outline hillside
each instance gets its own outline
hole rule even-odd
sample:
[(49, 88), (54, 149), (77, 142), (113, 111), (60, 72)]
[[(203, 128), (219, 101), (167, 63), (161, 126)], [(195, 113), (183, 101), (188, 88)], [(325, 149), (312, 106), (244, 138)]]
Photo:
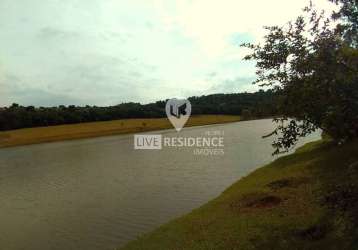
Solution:
[(281, 158), (269, 165), (258, 170), (234, 184), (216, 199), (185, 216), (171, 222), (127, 245), (123, 250), (145, 249), (162, 250), (175, 249), (220, 249), (224, 250), (233, 249), (326, 249), (356, 249), (358, 241), (358, 141), (339, 147), (335, 146), (326, 140), (308, 144), (292, 155)]
[[(46, 107), (22, 106), (15, 103), (8, 107), (0, 108), (0, 131), (26, 128), (73, 124), (90, 122), (109, 121), (124, 119), (137, 119), (160, 118), (166, 117), (165, 106), (167, 100), (163, 100), (153, 103), (146, 104), (134, 103), (124, 103), (113, 106), (97, 107), (99, 106), (76, 106), (72, 105), (68, 106)], [(274, 94), (270, 91), (261, 91), (254, 93), (216, 94), (206, 96), (194, 97), (189, 98), (192, 105), (192, 115), (241, 115), (246, 119), (271, 117), (276, 114), (274, 102)]]

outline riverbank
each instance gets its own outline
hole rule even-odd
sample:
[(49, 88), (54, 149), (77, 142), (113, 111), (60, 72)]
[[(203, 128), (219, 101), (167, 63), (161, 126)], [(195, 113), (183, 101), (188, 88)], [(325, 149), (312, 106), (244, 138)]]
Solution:
[[(172, 126), (167, 118), (159, 118), (157, 119), (127, 119), (111, 121), (86, 123), (75, 124), (44, 127), (22, 129), (0, 132), (0, 147), (7, 147), (41, 143), (86, 138), (104, 136), (152, 131), (172, 128)], [(235, 122), (240, 121), (240, 116), (216, 115), (202, 115), (200, 116), (191, 116), (185, 127)]]
[(356, 249), (358, 236), (358, 141), (352, 142), (339, 148), (328, 141), (320, 141), (305, 145), (292, 155), (283, 157), (242, 179), (233, 185), (217, 198), (187, 215), (171, 222), (125, 246), (123, 250), (144, 249), (162, 250), (175, 249), (213, 249), (217, 250), (238, 249), (337, 249)]

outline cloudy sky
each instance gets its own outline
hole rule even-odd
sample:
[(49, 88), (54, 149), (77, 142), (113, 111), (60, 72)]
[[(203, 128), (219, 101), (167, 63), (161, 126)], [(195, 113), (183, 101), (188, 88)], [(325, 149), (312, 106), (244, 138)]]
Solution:
[[(253, 62), (243, 62), (242, 57), (248, 52), (238, 46), (243, 42), (257, 42), (262, 38), (264, 25), (283, 24), (297, 16), (308, 2), (304, 0), (274, 0), (270, 1), (256, 0), (245, 1), (241, 0), (89, 0), (0, 0), (0, 106), (8, 105), (14, 102), (24, 105), (53, 106), (62, 104), (89, 105), (111, 105), (129, 101), (145, 103), (161, 99), (218, 93), (253, 91), (257, 88), (250, 83), (255, 79), (255, 68)], [(321, 8), (330, 8), (327, 0), (316, 0), (315, 3)]]

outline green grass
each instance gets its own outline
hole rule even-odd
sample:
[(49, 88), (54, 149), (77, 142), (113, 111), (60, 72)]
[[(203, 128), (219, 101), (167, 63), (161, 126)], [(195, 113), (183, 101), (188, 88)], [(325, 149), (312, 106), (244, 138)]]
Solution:
[(283, 249), (297, 250), (308, 249), (358, 249), (358, 142), (352, 142), (346, 145), (338, 147), (327, 141), (320, 141), (305, 145), (294, 154), (289, 156), (283, 157), (240, 180), (229, 188), (217, 198), (187, 215), (162, 226), (153, 232), (142, 236), (126, 245), (123, 249), (169, 250), (205, 249), (211, 250), (250, 249), (276, 250)]
[[(109, 121), (85, 123), (44, 127), (30, 128), (22, 129), (0, 132), (0, 148), (14, 146), (40, 143), (84, 138), (133, 133), (138, 133), (146, 131), (150, 131), (173, 128), (172, 126), (167, 118), (159, 118), (157, 119), (128, 119)], [(191, 116), (185, 127), (224, 123), (241, 121), (239, 116), (221, 115), (199, 115), (197, 116)]]

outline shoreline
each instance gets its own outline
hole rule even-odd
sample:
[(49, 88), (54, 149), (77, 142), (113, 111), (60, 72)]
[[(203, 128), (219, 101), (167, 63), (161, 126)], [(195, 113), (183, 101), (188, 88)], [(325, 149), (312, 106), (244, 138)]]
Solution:
[[(28, 145), (53, 142), (91, 138), (106, 136), (147, 132), (173, 128), (171, 124), (167, 118), (147, 118), (145, 119), (126, 119), (110, 121), (105, 121), (85, 123), (62, 125), (43, 127), (27, 128), (5, 131), (0, 132), (0, 149), (4, 148)], [(240, 116), (222, 115), (199, 115), (190, 117), (185, 127), (192, 127), (237, 122), (241, 121)]]
[[(203, 205), (182, 216), (160, 226), (151, 232), (143, 234), (118, 249), (128, 250), (207, 249), (225, 250), (230, 249), (310, 249), (338, 249), (340, 245), (344, 249), (353, 249), (356, 244), (356, 230), (358, 218), (356, 211), (358, 201), (347, 207), (352, 201), (351, 196), (338, 195), (346, 193), (348, 187), (353, 196), (358, 191), (352, 188), (358, 185), (357, 178), (352, 178), (353, 166), (358, 175), (358, 144), (357, 140), (340, 147), (336, 146), (326, 139), (317, 141), (308, 143), (297, 149), (294, 154), (281, 157), (273, 162), (258, 169), (237, 181), (217, 197)], [(331, 206), (336, 207), (333, 214)]]

